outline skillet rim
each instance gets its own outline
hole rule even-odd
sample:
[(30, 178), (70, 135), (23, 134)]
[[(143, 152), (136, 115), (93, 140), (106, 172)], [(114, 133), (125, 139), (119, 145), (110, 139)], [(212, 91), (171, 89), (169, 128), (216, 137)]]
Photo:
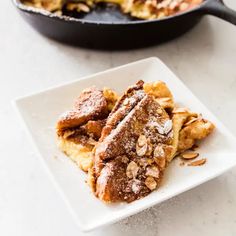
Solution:
[(61, 16), (43, 9), (27, 6), (20, 2), (20, 0), (12, 0), (13, 3), (20, 11), (25, 12), (32, 14), (50, 18), (55, 20), (60, 21), (85, 24), (100, 25), (105, 25), (110, 26), (114, 25), (118, 26), (135, 25), (145, 24), (161, 22), (171, 20), (177, 17), (177, 18), (181, 16), (188, 15), (195, 12), (201, 11), (201, 9), (209, 2), (213, 0), (204, 0), (204, 2), (190, 10), (184, 12), (169, 16), (159, 19), (143, 20), (139, 20), (124, 22), (118, 22), (120, 21), (115, 22), (101, 21), (96, 21), (84, 19), (77, 18), (63, 15)]

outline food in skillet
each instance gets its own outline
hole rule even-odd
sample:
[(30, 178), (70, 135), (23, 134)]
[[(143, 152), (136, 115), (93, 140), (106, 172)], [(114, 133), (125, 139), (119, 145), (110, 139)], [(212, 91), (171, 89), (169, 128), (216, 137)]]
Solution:
[(170, 91), (164, 82), (160, 81), (152, 83), (146, 83), (139, 81), (133, 86), (128, 88), (126, 92), (120, 97), (113, 91), (107, 88), (102, 90), (92, 87), (84, 90), (76, 100), (72, 109), (62, 115), (57, 122), (57, 132), (59, 148), (69, 156), (72, 160), (76, 162), (81, 169), (88, 173), (88, 183), (96, 196), (101, 200), (105, 202), (131, 202), (146, 196), (158, 188), (164, 175), (165, 170), (174, 157), (180, 155), (188, 161), (188, 166), (197, 166), (205, 163), (205, 159), (190, 161), (198, 156), (198, 154), (188, 151), (194, 147), (197, 141), (205, 138), (213, 131), (214, 126), (210, 121), (203, 119), (201, 115), (194, 113), (183, 107), (177, 107)]
[(62, 15), (63, 10), (79, 12), (86, 13), (90, 12), (95, 6), (101, 2), (109, 3), (113, 3), (119, 5), (122, 12), (126, 14), (130, 14), (133, 17), (141, 19), (157, 19), (177, 14), (190, 9), (197, 6), (203, 2), (203, 0), (21, 0), (26, 5), (44, 9), (51, 12), (55, 12)]

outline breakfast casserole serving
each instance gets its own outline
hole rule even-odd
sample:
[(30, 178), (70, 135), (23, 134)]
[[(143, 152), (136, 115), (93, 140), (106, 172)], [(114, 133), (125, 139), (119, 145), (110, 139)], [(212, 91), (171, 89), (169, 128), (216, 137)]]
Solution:
[(187, 163), (188, 166), (199, 166), (205, 163), (207, 159), (199, 159), (199, 154), (194, 151), (198, 141), (203, 139), (209, 135), (214, 129), (214, 125), (199, 114), (195, 113), (184, 107), (178, 107), (175, 103), (171, 92), (164, 82), (160, 81), (152, 83), (145, 83), (140, 80), (134, 85), (130, 87), (120, 96), (110, 89), (106, 88), (102, 90), (95, 87), (85, 89), (75, 101), (73, 108), (61, 116), (58, 121), (56, 126), (59, 148), (68, 156), (84, 171), (88, 173), (88, 183), (96, 197), (105, 202), (131, 202), (146, 196), (159, 187), (167, 167), (174, 157), (180, 156), (182, 161)]
[(51, 12), (61, 15), (64, 10), (72, 12), (87, 13), (93, 10), (98, 4), (103, 3), (115, 4), (118, 5), (123, 13), (131, 15), (133, 17), (141, 19), (157, 19), (177, 14), (191, 9), (201, 4), (204, 0), (22, 0), (22, 3), (28, 6), (44, 9)]

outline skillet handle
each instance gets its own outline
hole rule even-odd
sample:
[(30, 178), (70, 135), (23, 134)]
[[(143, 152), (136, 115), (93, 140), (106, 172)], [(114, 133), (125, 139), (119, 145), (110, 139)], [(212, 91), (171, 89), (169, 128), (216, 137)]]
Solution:
[(213, 15), (231, 23), (235, 25), (236, 25), (236, 11), (233, 10), (226, 6), (222, 0), (211, 0), (205, 3), (207, 4), (204, 5), (202, 10), (207, 14)]

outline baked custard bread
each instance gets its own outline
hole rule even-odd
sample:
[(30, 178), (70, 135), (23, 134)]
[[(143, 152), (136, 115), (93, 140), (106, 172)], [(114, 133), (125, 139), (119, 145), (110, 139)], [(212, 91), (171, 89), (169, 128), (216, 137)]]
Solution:
[(204, 0), (21, 0), (24, 5), (31, 6), (38, 8), (41, 8), (46, 10), (57, 14), (62, 15), (65, 10), (71, 12), (87, 13), (91, 11), (96, 8), (99, 3), (106, 3), (119, 5), (122, 12), (130, 15), (136, 18), (143, 19), (157, 19), (177, 14), (191, 9), (201, 4)]
[(158, 103), (166, 110), (169, 112), (170, 112), (173, 110), (174, 106), (174, 100), (173, 96), (171, 92), (167, 86), (163, 81), (157, 81), (155, 82), (149, 83), (145, 83), (143, 86), (143, 88), (145, 92), (146, 93), (153, 96)]
[[(112, 90), (105, 88), (103, 90), (93, 87), (84, 90), (76, 100), (72, 109), (61, 116), (57, 123), (58, 147), (67, 155), (83, 170), (88, 172), (88, 183), (95, 195), (101, 200), (105, 202), (131, 202), (147, 195), (158, 188), (164, 175), (165, 170), (174, 157), (180, 154), (189, 158), (199, 156), (193, 153), (182, 154), (190, 149), (199, 141), (207, 137), (215, 128), (211, 122), (205, 119), (200, 115), (186, 108), (177, 106), (174, 101), (173, 95), (165, 83), (161, 81), (157, 81), (152, 83), (145, 83), (139, 80), (135, 85), (128, 88), (124, 94), (120, 97)], [(201, 159), (194, 162), (201, 162)], [(187, 166), (195, 166), (190, 164)]]
[(162, 178), (166, 163), (167, 156), (171, 154), (172, 148), (172, 122), (165, 110), (156, 102), (154, 98), (144, 92), (142, 86), (143, 82), (139, 81), (136, 86), (130, 88), (120, 99), (109, 116), (103, 129), (101, 139), (95, 148), (93, 172), (94, 174), (94, 187), (95, 195), (100, 199), (106, 202), (114, 202), (125, 201), (130, 202), (145, 196), (158, 187)]
[(190, 149), (195, 145), (197, 141), (201, 140), (208, 136), (213, 131), (215, 127), (213, 123), (205, 119), (200, 115), (196, 113), (192, 112), (188, 109), (186, 108), (177, 107), (172, 111), (173, 133), (173, 151), (171, 156), (170, 157), (169, 162), (177, 155), (185, 151)]
[(64, 152), (74, 161), (75, 161), (82, 170), (87, 171), (91, 165), (92, 157), (92, 151), (97, 142), (100, 137), (103, 126), (105, 125), (106, 119), (117, 99), (116, 93), (109, 89), (100, 90), (94, 87), (90, 87), (92, 88), (85, 89), (75, 101), (74, 106), (72, 109), (64, 113), (58, 120), (56, 130), (57, 128), (58, 144), (60, 149)]

